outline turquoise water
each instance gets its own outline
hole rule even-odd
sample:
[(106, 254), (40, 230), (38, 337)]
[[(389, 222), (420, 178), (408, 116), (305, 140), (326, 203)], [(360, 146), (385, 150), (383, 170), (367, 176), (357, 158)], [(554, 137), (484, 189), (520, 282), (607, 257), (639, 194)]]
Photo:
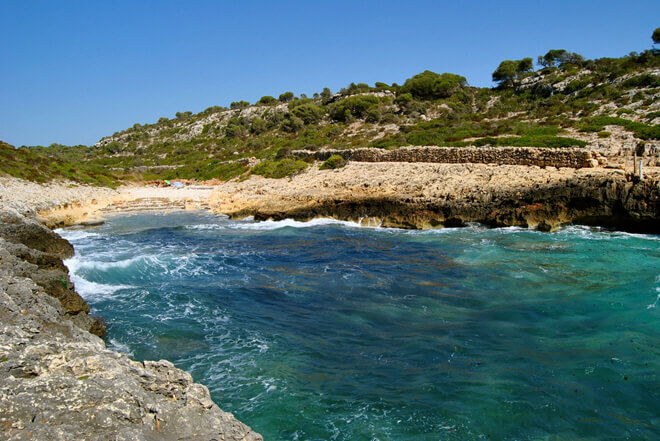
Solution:
[(660, 439), (660, 237), (570, 227), (555, 233), (479, 227), (425, 231), (361, 228), (348, 223), (319, 220), (307, 223), (234, 221), (204, 213), (120, 216), (95, 229), (61, 231), (75, 245), (77, 256), (67, 261), (78, 290), (108, 323), (108, 346), (141, 359), (167, 358), (209, 387), (215, 400), (269, 440), (630, 440)]

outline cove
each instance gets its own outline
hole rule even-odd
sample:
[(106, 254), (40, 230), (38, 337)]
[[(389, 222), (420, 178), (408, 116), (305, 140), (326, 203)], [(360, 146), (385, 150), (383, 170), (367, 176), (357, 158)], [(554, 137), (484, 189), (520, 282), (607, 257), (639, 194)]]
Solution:
[(215, 402), (270, 440), (477, 440), (481, 439), (564, 440), (653, 439), (659, 437), (660, 378), (660, 236), (622, 233), (582, 227), (568, 227), (552, 234), (516, 228), (490, 229), (475, 225), (464, 228), (419, 231), (358, 227), (350, 223), (329, 220), (264, 222), (236, 221), (202, 212), (112, 216), (105, 225), (90, 229), (57, 231), (74, 245), (77, 255), (66, 262), (78, 291), (108, 323), (107, 345), (141, 360), (166, 358), (210, 388)]

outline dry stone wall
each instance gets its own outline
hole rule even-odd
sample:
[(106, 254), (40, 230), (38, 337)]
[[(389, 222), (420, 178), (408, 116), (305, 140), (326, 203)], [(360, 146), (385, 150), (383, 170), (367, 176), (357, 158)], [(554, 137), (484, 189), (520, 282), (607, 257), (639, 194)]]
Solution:
[(347, 160), (361, 162), (417, 162), (440, 163), (478, 163), (508, 165), (545, 166), (577, 168), (594, 167), (598, 165), (597, 155), (589, 150), (577, 148), (551, 148), (513, 147), (441, 147), (428, 146), (424, 147), (404, 147), (394, 150), (386, 150), (375, 148), (363, 148), (340, 150), (324, 150), (316, 151), (302, 150), (294, 151), (293, 155), (304, 156), (311, 156), (318, 160), (325, 160), (334, 155), (339, 155)]

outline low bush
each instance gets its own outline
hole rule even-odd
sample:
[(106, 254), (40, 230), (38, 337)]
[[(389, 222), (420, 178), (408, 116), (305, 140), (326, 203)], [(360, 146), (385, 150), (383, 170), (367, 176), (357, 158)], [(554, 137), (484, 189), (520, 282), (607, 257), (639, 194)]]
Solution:
[(488, 145), (496, 147), (528, 147), (551, 148), (583, 147), (588, 144), (584, 141), (566, 137), (548, 136), (523, 136), (519, 137), (482, 138), (474, 141), (466, 141), (454, 143), (448, 143), (444, 145), (461, 146), (484, 146)]
[(410, 93), (413, 97), (425, 100), (433, 100), (441, 98), (446, 98), (450, 96), (461, 88), (466, 86), (467, 82), (465, 77), (459, 75), (448, 73), (438, 74), (428, 70), (409, 78), (400, 89), (400, 94), (405, 94)]
[(345, 98), (334, 104), (329, 109), (331, 118), (336, 121), (340, 121), (344, 122), (348, 120), (352, 117), (357, 118), (361, 118), (366, 115), (368, 109), (379, 104), (379, 100), (377, 97), (370, 95), (356, 95)]
[(323, 164), (318, 168), (322, 170), (331, 169), (336, 169), (344, 167), (348, 163), (342, 156), (338, 155), (333, 155), (323, 162)]
[(302, 160), (287, 159), (289, 158), (278, 161), (274, 161), (266, 160), (259, 163), (252, 168), (252, 173), (258, 175), (268, 178), (278, 179), (295, 175), (305, 170), (310, 165)]
[(303, 105), (296, 106), (290, 111), (291, 115), (301, 119), (306, 125), (312, 124), (316, 124), (321, 121), (325, 113), (324, 108), (317, 106), (313, 104), (301, 104)]
[(583, 126), (578, 130), (582, 132), (600, 132), (606, 125), (615, 125), (623, 127), (627, 130), (632, 132), (638, 138), (646, 140), (660, 139), (660, 125), (649, 125), (617, 117), (599, 116), (587, 120)]
[(649, 120), (652, 120), (656, 118), (660, 117), (660, 111), (655, 111), (646, 114), (645, 118)]

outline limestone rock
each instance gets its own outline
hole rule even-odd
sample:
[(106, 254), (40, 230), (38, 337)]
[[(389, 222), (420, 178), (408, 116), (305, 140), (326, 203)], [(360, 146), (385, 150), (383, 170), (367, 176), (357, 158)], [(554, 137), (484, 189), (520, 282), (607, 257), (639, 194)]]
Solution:
[(0, 214), (13, 228), (3, 228), (3, 238), (11, 238), (11, 232), (18, 232), (17, 242), (34, 244), (27, 232), (35, 232), (51, 242), (39, 251), (0, 238), (0, 438), (10, 440), (173, 440), (198, 440), (253, 441), (262, 440), (261, 436), (213, 403), (207, 388), (194, 382), (191, 376), (166, 360), (137, 362), (125, 355), (106, 349), (103, 341), (86, 330), (100, 325), (79, 305), (77, 314), (72, 314), (74, 301), (64, 301), (55, 297), (66, 292), (76, 294), (69, 285), (68, 276), (58, 291), (50, 282), (66, 274), (62, 269), (63, 265), (51, 251), (61, 252), (67, 249), (30, 222), (10, 214)]
[(21, 215), (16, 210), (7, 209), (0, 211), (0, 236), (9, 242), (20, 243), (25, 245), (30, 248), (44, 252), (55, 254), (62, 258), (72, 257), (74, 253), (73, 247), (70, 243), (42, 225), (34, 219), (27, 218)]

